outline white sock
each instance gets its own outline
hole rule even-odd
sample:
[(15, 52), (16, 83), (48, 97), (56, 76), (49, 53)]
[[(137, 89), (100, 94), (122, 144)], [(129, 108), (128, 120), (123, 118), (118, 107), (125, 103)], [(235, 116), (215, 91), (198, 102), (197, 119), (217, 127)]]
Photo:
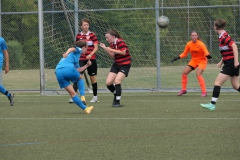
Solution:
[(218, 98), (212, 97), (212, 100), (211, 101), (215, 102), (219, 99)]

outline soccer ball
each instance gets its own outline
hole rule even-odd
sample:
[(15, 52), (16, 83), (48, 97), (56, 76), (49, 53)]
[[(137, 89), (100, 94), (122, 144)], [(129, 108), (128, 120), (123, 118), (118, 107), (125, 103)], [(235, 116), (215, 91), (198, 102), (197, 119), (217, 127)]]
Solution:
[(161, 28), (166, 28), (168, 26), (169, 22), (169, 21), (168, 17), (164, 16), (160, 16), (157, 21), (158, 26)]

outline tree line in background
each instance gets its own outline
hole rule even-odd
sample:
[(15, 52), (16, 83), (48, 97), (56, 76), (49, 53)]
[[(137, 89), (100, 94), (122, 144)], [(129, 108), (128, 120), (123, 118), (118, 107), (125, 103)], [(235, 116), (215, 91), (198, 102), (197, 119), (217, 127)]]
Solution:
[[(155, 9), (151, 10), (146, 10), (108, 11), (93, 13), (95, 12), (83, 12), (79, 13), (79, 18), (98, 15), (98, 19), (92, 19), (91, 29), (96, 32), (99, 38), (104, 42), (104, 30), (100, 31), (98, 26), (100, 19), (102, 25), (109, 28), (118, 28), (122, 36), (127, 42), (131, 51), (132, 58), (134, 59), (134, 66), (147, 66), (146, 62), (151, 62), (156, 65), (155, 22)], [(189, 15), (186, 9), (180, 9), (179, 13), (176, 9), (170, 9), (164, 10), (164, 14), (167, 15), (170, 20), (170, 24), (167, 29), (161, 30), (160, 38), (161, 40), (161, 64), (165, 64), (169, 63), (170, 59), (181, 52), (177, 46), (178, 39), (172, 37), (180, 37), (184, 39), (181, 45), (185, 45), (185, 44), (189, 38), (188, 27), (192, 30), (195, 29), (202, 33), (201, 36), (202, 40), (208, 45), (210, 44), (208, 31), (212, 29), (211, 22), (218, 18), (222, 18), (228, 20), (228, 32), (236, 34), (236, 38), (240, 34), (239, 21), (239, 7), (234, 8), (228, 7), (230, 8), (207, 8), (189, 9), (190, 13), (198, 12), (198, 15), (193, 14)], [(39, 45), (38, 14), (1, 14), (2, 35), (7, 42), (9, 49), (11, 64), (11, 69), (30, 69), (39, 68)], [(155, 6), (154, 1), (141, 0), (136, 3), (136, 1), (123, 0), (119, 1), (115, 0), (111, 3), (108, 1), (102, 1), (98, 3), (94, 0), (87, 0), (85, 1), (80, 1), (79, 9), (88, 9), (80, 7), (89, 6), (93, 8), (103, 8), (107, 6), (110, 8), (144, 8), (141, 6)], [(13, 12), (38, 11), (37, 0), (29, 1), (18, 1), (16, 4), (16, 0), (3, 0), (1, 3), (2, 12)], [(49, 68), (54, 68), (59, 59), (59, 58), (54, 57), (45, 60)], [(205, 5), (224, 5), (225, 1), (213, 0), (209, 0)], [(46, 46), (50, 52), (48, 53), (57, 52), (53, 55), (58, 55), (59, 50), (50, 46)], [(65, 23), (66, 19), (63, 18), (58, 20), (59, 25), (63, 25), (64, 28), (68, 28)], [(191, 5), (197, 6), (203, 2), (200, 0), (195, 0)], [(51, 1), (43, 1), (45, 6), (50, 9), (50, 5)], [(212, 49), (214, 53), (219, 51), (217, 45), (213, 45)], [(99, 54), (100, 58), (106, 55), (100, 49)], [(167, 4), (175, 4), (176, 0), (169, 0)], [(103, 67), (105, 62), (98, 61), (99, 65)], [(186, 2), (186, 0), (178, 0), (178, 2)], [(186, 23), (189, 17), (191, 21)], [(73, 3), (69, 0), (67, 1), (64, 2)], [(68, 44), (72, 42), (71, 38)]]

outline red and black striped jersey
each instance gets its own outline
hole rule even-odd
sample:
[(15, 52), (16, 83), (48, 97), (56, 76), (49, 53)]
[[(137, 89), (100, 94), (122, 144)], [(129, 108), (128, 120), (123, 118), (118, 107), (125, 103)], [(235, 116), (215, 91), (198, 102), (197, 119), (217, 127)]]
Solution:
[[(94, 49), (94, 44), (98, 44), (99, 42), (97, 37), (94, 32), (89, 31), (87, 32), (89, 33), (85, 34), (82, 32), (78, 33), (76, 36), (76, 41), (80, 41), (82, 40), (87, 42), (88, 46), (88, 48), (86, 54), (81, 54), (80, 59), (81, 60), (86, 60), (87, 55), (89, 55)], [(96, 54), (92, 54), (94, 55), (90, 58), (92, 59), (96, 59)]]
[(224, 32), (220, 35), (218, 40), (219, 44), (219, 48), (222, 55), (222, 60), (225, 61), (231, 59), (235, 58), (234, 57), (232, 46), (232, 45), (234, 42), (234, 41), (229, 35), (226, 31)]
[(121, 66), (122, 65), (126, 65), (131, 64), (131, 58), (129, 50), (127, 45), (124, 40), (120, 38), (116, 38), (115, 42), (110, 44), (110, 48), (122, 51), (125, 51), (126, 49), (126, 53), (125, 55), (115, 54), (115, 62), (116, 64)]

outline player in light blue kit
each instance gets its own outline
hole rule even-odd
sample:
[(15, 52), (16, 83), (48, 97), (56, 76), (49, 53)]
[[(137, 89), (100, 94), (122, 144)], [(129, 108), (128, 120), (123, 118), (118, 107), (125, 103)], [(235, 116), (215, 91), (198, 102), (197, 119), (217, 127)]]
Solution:
[[(55, 73), (59, 84), (60, 88), (64, 88), (70, 95), (72, 99), (79, 107), (85, 111), (85, 113), (90, 114), (93, 109), (93, 106), (88, 107), (84, 105), (82, 101), (80, 99), (77, 94), (74, 90), (73, 87), (70, 82), (74, 83), (75, 82), (79, 83), (81, 78), (81, 76), (80, 72), (83, 72), (87, 67), (91, 65), (91, 61), (88, 61), (87, 64), (81, 67), (79, 65), (79, 58), (82, 53), (85, 54), (87, 50), (87, 43), (84, 41), (78, 41), (76, 42), (75, 43), (75, 47), (69, 48), (66, 53), (63, 54), (63, 57), (59, 62), (56, 67)], [(83, 88), (78, 88), (80, 92), (80, 90), (85, 89)], [(80, 86), (82, 85), (77, 85)]]
[[(9, 71), (9, 54), (7, 50), (8, 48), (4, 39), (5, 38), (0, 37), (0, 69), (2, 72), (3, 62), (5, 58), (5, 73), (6, 75)], [(13, 99), (14, 95), (10, 93), (6, 90), (2, 84), (0, 84), (0, 91), (1, 93), (6, 95), (8, 98), (10, 102), (11, 107), (14, 103)]]

